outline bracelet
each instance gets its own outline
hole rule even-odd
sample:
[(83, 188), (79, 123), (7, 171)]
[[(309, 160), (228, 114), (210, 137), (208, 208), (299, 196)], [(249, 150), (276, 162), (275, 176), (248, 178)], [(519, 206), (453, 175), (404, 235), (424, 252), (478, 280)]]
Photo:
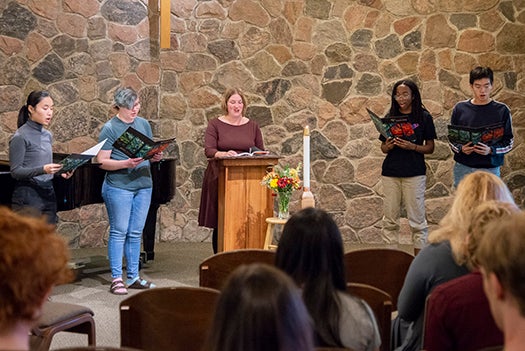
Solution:
[(415, 144), (415, 146), (413, 150), (416, 151), (417, 151), (417, 146), (419, 145)]

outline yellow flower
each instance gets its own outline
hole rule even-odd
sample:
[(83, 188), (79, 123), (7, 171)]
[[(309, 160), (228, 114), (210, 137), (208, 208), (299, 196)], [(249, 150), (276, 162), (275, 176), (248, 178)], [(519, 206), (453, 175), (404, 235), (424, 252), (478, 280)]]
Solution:
[(265, 175), (262, 180), (261, 184), (267, 187), (275, 193), (291, 193), (293, 190), (301, 188), (301, 179), (299, 178), (299, 174), (301, 166), (301, 163), (296, 168), (292, 168), (288, 166), (284, 167), (276, 166)]

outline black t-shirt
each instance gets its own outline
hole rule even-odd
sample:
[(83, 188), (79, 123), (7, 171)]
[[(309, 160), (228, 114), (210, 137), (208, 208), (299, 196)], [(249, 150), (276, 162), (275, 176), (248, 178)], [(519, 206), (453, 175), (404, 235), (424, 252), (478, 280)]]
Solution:
[[(411, 150), (405, 150), (395, 146), (386, 156), (382, 166), (382, 175), (392, 177), (410, 177), (424, 175), (426, 174), (426, 167), (423, 154), (419, 152)], [(437, 138), (432, 116), (425, 109), (421, 123), (417, 122), (412, 114), (406, 115), (414, 130), (416, 137), (416, 144), (423, 145), (425, 140), (432, 140)], [(379, 138), (383, 143), (386, 140), (381, 134)]]

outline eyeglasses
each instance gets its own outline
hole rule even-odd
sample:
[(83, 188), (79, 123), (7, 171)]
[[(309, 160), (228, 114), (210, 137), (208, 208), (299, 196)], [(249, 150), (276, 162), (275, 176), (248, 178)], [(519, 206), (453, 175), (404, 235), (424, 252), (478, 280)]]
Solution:
[(411, 94), (405, 93), (400, 95), (395, 95), (394, 98), (396, 100), (408, 99), (411, 98)]

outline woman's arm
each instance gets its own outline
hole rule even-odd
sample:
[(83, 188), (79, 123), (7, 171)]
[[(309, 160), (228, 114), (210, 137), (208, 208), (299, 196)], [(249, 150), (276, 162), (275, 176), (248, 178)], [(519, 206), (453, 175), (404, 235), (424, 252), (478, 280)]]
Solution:
[(406, 150), (418, 152), (424, 154), (429, 154), (433, 153), (434, 149), (434, 140), (425, 140), (425, 143), (422, 145), (416, 144), (406, 140), (399, 138), (394, 138), (394, 144), (399, 147)]
[(26, 151), (26, 147), (24, 139), (19, 136), (14, 136), (9, 143), (9, 153), (10, 171), (13, 178), (19, 180), (29, 179), (44, 174), (54, 174), (59, 171), (62, 167), (60, 164), (52, 163), (46, 164), (42, 166), (37, 166), (23, 167), (24, 163)]
[(212, 121), (211, 120), (208, 124), (205, 134), (204, 145), (204, 151), (207, 158), (219, 157), (219, 155), (215, 155), (219, 152), (218, 147), (218, 131), (214, 126)]
[(99, 163), (101, 163), (100, 168), (107, 171), (113, 171), (121, 169), (130, 168), (134, 168), (145, 160), (141, 158), (130, 158), (123, 160), (117, 160), (111, 159), (111, 154), (112, 150), (100, 150), (96, 158)]
[(425, 140), (424, 144), (422, 145), (416, 145), (415, 150), (416, 151), (423, 154), (432, 154), (434, 151), (435, 145), (434, 140), (430, 139), (432, 140)]
[(403, 320), (411, 322), (416, 320), (423, 311), (426, 297), (426, 287), (429, 273), (426, 267), (432, 263), (425, 260), (432, 260), (431, 256), (425, 259), (426, 250), (422, 250), (413, 260), (406, 275), (404, 283), (398, 298), (398, 311), (399, 315)]
[(384, 141), (382, 141), (381, 146), (381, 151), (386, 154), (391, 150), (394, 148), (395, 144), (394, 142), (394, 138), (389, 138)]
[(205, 133), (205, 142), (204, 149), (206, 158), (236, 156), (237, 152), (233, 150), (223, 151), (218, 151), (218, 143), (219, 133), (218, 129), (212, 119), (209, 123)]
[(264, 145), (263, 136), (262, 138), (262, 133), (258, 125), (257, 124), (256, 133), (256, 137), (254, 143), (255, 146), (261, 150), (265, 150)]

